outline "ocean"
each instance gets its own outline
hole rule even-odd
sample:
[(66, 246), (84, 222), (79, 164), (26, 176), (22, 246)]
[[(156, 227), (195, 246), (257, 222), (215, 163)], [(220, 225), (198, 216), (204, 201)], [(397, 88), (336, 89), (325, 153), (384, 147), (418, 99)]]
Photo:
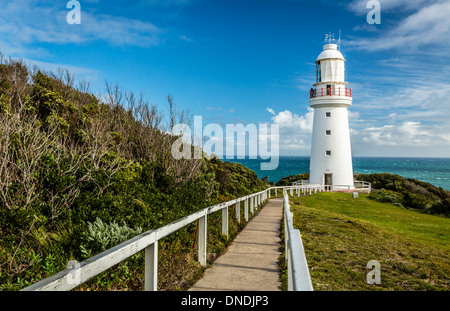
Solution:
[[(398, 158), (376, 157), (353, 157), (353, 172), (366, 174), (377, 173), (386, 173), (397, 174), (407, 178), (411, 178), (426, 182), (450, 191), (450, 158)], [(282, 178), (291, 175), (299, 174), (305, 172), (309, 172), (309, 157), (291, 157), (285, 156), (279, 158), (279, 167), (275, 170), (260, 170), (260, 163), (265, 161), (258, 159), (226, 159), (226, 161), (239, 163), (256, 172), (259, 178), (268, 177), (269, 181), (276, 182)]]

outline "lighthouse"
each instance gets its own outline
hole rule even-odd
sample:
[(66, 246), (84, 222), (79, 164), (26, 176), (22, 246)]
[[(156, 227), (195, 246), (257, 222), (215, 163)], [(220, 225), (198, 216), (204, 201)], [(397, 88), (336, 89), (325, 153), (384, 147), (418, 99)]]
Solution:
[(310, 184), (330, 185), (335, 190), (354, 190), (352, 160), (348, 116), (348, 108), (352, 103), (351, 90), (345, 80), (345, 59), (334, 42), (331, 35), (327, 35), (323, 50), (315, 61), (316, 67), (316, 81), (310, 91), (310, 105), (314, 110), (310, 165)]

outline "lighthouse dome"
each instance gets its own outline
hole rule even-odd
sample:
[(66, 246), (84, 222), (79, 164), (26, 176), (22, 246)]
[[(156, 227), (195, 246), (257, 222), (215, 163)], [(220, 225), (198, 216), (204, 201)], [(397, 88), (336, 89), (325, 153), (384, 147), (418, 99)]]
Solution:
[(326, 44), (323, 46), (323, 50), (319, 55), (316, 61), (317, 62), (326, 59), (340, 59), (345, 61), (345, 59), (341, 53), (337, 48), (337, 44)]

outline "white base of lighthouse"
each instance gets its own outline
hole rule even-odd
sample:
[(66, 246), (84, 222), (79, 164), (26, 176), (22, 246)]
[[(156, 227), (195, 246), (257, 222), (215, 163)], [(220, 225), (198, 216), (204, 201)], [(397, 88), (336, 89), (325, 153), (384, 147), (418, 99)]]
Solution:
[(347, 105), (337, 106), (334, 104), (329, 105), (324, 105), (318, 105), (314, 107), (314, 118), (312, 138), (310, 165), (310, 184), (332, 185), (334, 190), (354, 190), (352, 159), (349, 129)]

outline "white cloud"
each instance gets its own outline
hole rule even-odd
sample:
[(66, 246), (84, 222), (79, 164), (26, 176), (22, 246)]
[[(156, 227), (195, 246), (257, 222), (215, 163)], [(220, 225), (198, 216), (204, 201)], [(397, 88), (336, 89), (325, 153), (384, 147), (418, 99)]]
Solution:
[(79, 34), (78, 38), (82, 41), (89, 41), (102, 40), (116, 45), (147, 46), (158, 45), (160, 42), (160, 35), (163, 31), (163, 30), (149, 22), (143, 22), (143, 21), (116, 16), (106, 15), (93, 15), (86, 13), (84, 13), (82, 25), (84, 28)]
[(274, 110), (268, 107), (267, 106), (266, 111), (267, 111), (273, 115), (275, 116), (276, 115)]
[(83, 80), (91, 82), (97, 80), (98, 80), (99, 71), (93, 69), (75, 66), (64, 64), (60, 64), (44, 62), (25, 58), (21, 58), (25, 63), (31, 66), (37, 66), (40, 70), (54, 72), (56, 73), (59, 69), (68, 70), (78, 81)]
[(64, 44), (73, 43), (77, 44), (94, 41), (104, 41), (114, 45), (129, 46), (150, 46), (160, 44), (160, 36), (164, 31), (150, 22), (103, 14), (94, 14), (81, 6), (81, 25), (68, 25), (66, 19), (69, 9), (64, 9), (65, 5), (50, 3), (37, 3), (31, 0), (17, 0), (4, 3), (0, 12), (0, 46), (5, 53), (11, 53), (29, 56), (34, 49), (30, 47), (35, 43), (49, 43)]
[(352, 130), (352, 143), (357, 144), (364, 143), (367, 147), (372, 145), (390, 147), (394, 146), (397, 147), (429, 147), (450, 146), (450, 133), (439, 126), (433, 125), (424, 125), (419, 122), (408, 121), (404, 122), (375, 127), (370, 127), (360, 130)]
[[(209, 111), (214, 110), (222, 111), (223, 109), (223, 108), (219, 106), (220, 107), (216, 107), (208, 106), (204, 108), (207, 110), (211, 110)], [(231, 108), (229, 111), (230, 112), (234, 112), (234, 109)]]
[(356, 112), (349, 110), (348, 109), (348, 113), (349, 121), (357, 121), (360, 117), (360, 113), (358, 112)]
[(303, 116), (298, 116), (297, 114), (293, 114), (291, 111), (287, 110), (278, 113), (278, 114), (271, 118), (274, 123), (278, 123), (282, 128), (286, 128), (304, 131), (311, 133), (312, 132), (313, 114), (313, 109), (308, 107), (308, 112)]
[(192, 42), (194, 41), (190, 38), (184, 35), (180, 35), (179, 38), (180, 39), (187, 42)]
[(288, 154), (305, 155), (309, 154), (314, 113), (312, 108), (308, 108), (308, 112), (304, 115), (298, 116), (300, 115), (294, 114), (288, 110), (282, 111), (272, 117), (272, 123), (279, 125), (280, 144), (280, 150), (282, 154)]
[[(450, 85), (435, 78), (428, 80), (425, 74), (422, 82), (419, 77), (409, 76), (399, 76), (391, 77), (387, 76), (373, 77), (366, 87), (359, 86), (353, 88), (354, 100), (351, 110), (360, 113), (355, 119), (363, 118), (379, 124), (389, 118), (400, 121), (415, 121), (439, 124), (447, 124), (450, 117)], [(396, 80), (408, 82), (409, 86), (400, 85), (395, 86)], [(387, 85), (378, 89), (376, 85), (384, 81)], [(350, 121), (354, 121), (350, 113)]]
[(397, 93), (380, 95), (376, 98), (372, 98), (365, 102), (357, 102), (351, 109), (356, 109), (360, 112), (359, 116), (350, 114), (351, 138), (357, 155), (411, 156), (448, 156), (450, 152), (450, 105), (450, 86), (437, 83), (433, 85), (414, 85), (409, 88), (397, 89)]
[[(432, 3), (423, 1), (399, 1), (386, 2), (386, 8), (382, 2), (381, 10), (386, 9), (392, 9), (402, 7), (414, 8), (419, 9), (414, 13), (401, 20), (397, 25), (381, 35), (377, 38), (363, 39), (356, 39), (345, 42), (346, 46), (369, 51), (378, 51), (395, 49), (406, 54), (416, 52), (423, 47), (439, 47), (443, 50), (439, 51), (442, 54), (446, 54), (450, 45), (448, 38), (448, 34), (450, 30), (450, 0), (446, 0)], [(360, 1), (355, 2), (350, 7), (359, 12)], [(437, 52), (434, 48), (432, 52)]]
[[(426, 4), (437, 2), (437, 0), (378, 0), (380, 3), (381, 10), (386, 12), (390, 12), (394, 10), (406, 11), (413, 10), (417, 9)], [(348, 4), (348, 8), (355, 13), (363, 15), (368, 13), (370, 9), (367, 8), (368, 0), (353, 0)]]

